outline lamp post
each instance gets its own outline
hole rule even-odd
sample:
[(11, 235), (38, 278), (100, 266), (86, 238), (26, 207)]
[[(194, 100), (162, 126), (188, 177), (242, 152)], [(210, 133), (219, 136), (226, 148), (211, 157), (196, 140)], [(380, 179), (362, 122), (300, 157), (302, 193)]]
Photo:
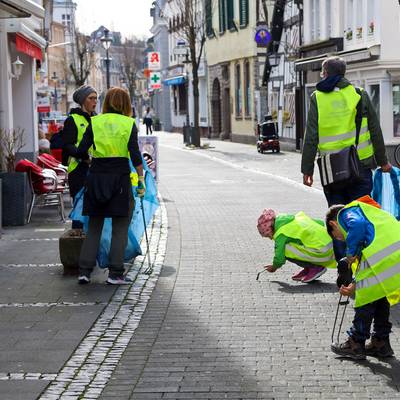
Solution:
[(54, 83), (54, 110), (57, 111), (58, 101), (57, 85), (58, 77), (55, 71), (54, 70), (52, 77), (52, 79)]
[(102, 44), (106, 52), (106, 60), (105, 58), (106, 64), (106, 84), (108, 90), (110, 87), (110, 66), (109, 49), (111, 45), (112, 39), (109, 35), (109, 31), (108, 29), (104, 29), (104, 35), (101, 39)]

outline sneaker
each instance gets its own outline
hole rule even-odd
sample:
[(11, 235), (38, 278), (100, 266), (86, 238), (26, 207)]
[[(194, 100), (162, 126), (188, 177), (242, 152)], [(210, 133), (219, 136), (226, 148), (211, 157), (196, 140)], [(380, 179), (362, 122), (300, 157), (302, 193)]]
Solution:
[(80, 275), (78, 278), (78, 283), (81, 284), (86, 284), (90, 283), (90, 278), (85, 275)]
[(292, 276), (292, 280), (297, 281), (302, 281), (302, 279), (306, 276), (308, 272), (308, 268), (304, 268), (299, 272), (295, 274)]
[(322, 267), (310, 267), (308, 270), (307, 274), (305, 275), (301, 281), (304, 283), (308, 283), (311, 282), (315, 280), (326, 272), (326, 268)]
[(366, 355), (376, 357), (386, 358), (387, 357), (391, 357), (395, 354), (390, 344), (389, 338), (381, 339), (378, 338), (373, 336), (371, 339), (370, 343), (368, 343), (365, 347)]
[(120, 276), (122, 277), (108, 277), (106, 281), (107, 284), (116, 285), (124, 285), (131, 284), (133, 281), (129, 278), (125, 276)]
[(336, 354), (343, 357), (350, 358), (356, 360), (366, 360), (366, 352), (364, 344), (354, 341), (350, 336), (347, 341), (341, 344), (335, 343), (331, 344), (331, 351)]

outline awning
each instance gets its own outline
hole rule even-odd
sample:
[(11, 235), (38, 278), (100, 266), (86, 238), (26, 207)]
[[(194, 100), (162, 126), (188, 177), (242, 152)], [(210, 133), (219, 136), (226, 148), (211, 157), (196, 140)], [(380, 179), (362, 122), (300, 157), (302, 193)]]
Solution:
[[(43, 7), (31, 0), (0, 0), (0, 18), (8, 18), (13, 17), (22, 18), (26, 17), (35, 16), (39, 18), (44, 19), (45, 11)], [(6, 13), (3, 17), (2, 12)]]
[(17, 51), (21, 52), (28, 55), (29, 56), (38, 60), (42, 61), (42, 51), (40, 47), (28, 40), (23, 36), (17, 33), (16, 36), (16, 47)]
[(30, 56), (30, 57), (42, 60), (43, 51), (45, 48), (47, 43), (45, 39), (41, 36), (28, 27), (19, 20), (7, 20), (7, 32), (12, 33), (16, 33), (16, 42), (17, 50)]
[(185, 83), (185, 78), (182, 74), (181, 76), (177, 76), (172, 78), (165, 79), (163, 82), (163, 84), (168, 86), (177, 85), (181, 85)]

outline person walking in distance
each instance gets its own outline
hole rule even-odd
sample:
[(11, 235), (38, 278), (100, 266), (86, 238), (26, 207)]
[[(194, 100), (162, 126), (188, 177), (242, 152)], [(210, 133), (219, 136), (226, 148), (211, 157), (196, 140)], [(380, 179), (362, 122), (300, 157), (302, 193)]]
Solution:
[(92, 145), (93, 146), (91, 163), (85, 189), (83, 207), (83, 215), (89, 215), (89, 225), (87, 235), (82, 246), (79, 263), (79, 272), (78, 283), (83, 284), (89, 283), (91, 273), (96, 264), (96, 260), (105, 217), (112, 217), (112, 235), (109, 262), (109, 274), (107, 284), (126, 284), (131, 282), (124, 275), (124, 254), (128, 237), (128, 228), (131, 220), (134, 207), (134, 200), (131, 183), (129, 159), (131, 161), (138, 175), (139, 180), (137, 190), (139, 197), (143, 197), (145, 192), (142, 159), (138, 144), (138, 132), (132, 114), (131, 104), (129, 95), (124, 89), (115, 87), (108, 90), (103, 105), (103, 114), (93, 117), (91, 126), (87, 129), (78, 148), (78, 153), (84, 155)]
[(152, 134), (152, 123), (153, 125), (152, 113), (150, 107), (147, 107), (144, 117), (143, 121), (146, 126), (146, 135)]
[[(359, 179), (335, 186), (334, 184), (324, 188), (324, 193), (329, 207), (335, 204), (346, 204), (372, 192), (372, 171), (378, 164), (384, 172), (389, 172), (392, 165), (388, 162), (382, 133), (378, 118), (367, 93), (362, 88), (356, 88), (345, 78), (346, 64), (342, 58), (335, 56), (326, 58), (322, 64), (321, 81), (316, 85), (316, 90), (311, 96), (302, 155), (301, 166), (304, 185), (309, 186), (313, 185), (314, 162), (318, 151), (320, 155), (335, 153), (356, 144), (356, 119), (358, 102), (361, 102), (361, 126), (357, 151), (362, 167)], [(345, 256), (345, 248), (344, 244), (334, 240), (334, 248), (337, 262)]]
[[(62, 146), (62, 154), (63, 164), (68, 166), (68, 179), (70, 194), (73, 199), (83, 187), (85, 182), (89, 166), (88, 159), (88, 155), (84, 154), (79, 158), (77, 148), (80, 143), (87, 128), (91, 123), (91, 117), (95, 115), (95, 111), (97, 104), (98, 97), (95, 89), (87, 84), (77, 89), (73, 95), (73, 100), (80, 106), (71, 109), (69, 116), (65, 121), (61, 136)], [(81, 232), (83, 226), (80, 221), (72, 221), (72, 229), (77, 232)]]

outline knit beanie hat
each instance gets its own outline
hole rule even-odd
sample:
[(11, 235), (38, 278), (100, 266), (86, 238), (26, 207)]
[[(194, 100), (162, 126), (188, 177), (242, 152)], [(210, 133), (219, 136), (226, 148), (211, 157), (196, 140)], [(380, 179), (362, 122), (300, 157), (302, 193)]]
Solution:
[(80, 87), (74, 92), (73, 97), (74, 102), (82, 106), (87, 97), (92, 93), (97, 93), (95, 89), (92, 86), (88, 85), (84, 85)]
[(270, 209), (264, 209), (260, 217), (259, 216), (257, 227), (259, 232), (261, 236), (266, 237), (272, 237), (274, 229), (274, 224), (276, 216), (276, 214), (274, 210)]

